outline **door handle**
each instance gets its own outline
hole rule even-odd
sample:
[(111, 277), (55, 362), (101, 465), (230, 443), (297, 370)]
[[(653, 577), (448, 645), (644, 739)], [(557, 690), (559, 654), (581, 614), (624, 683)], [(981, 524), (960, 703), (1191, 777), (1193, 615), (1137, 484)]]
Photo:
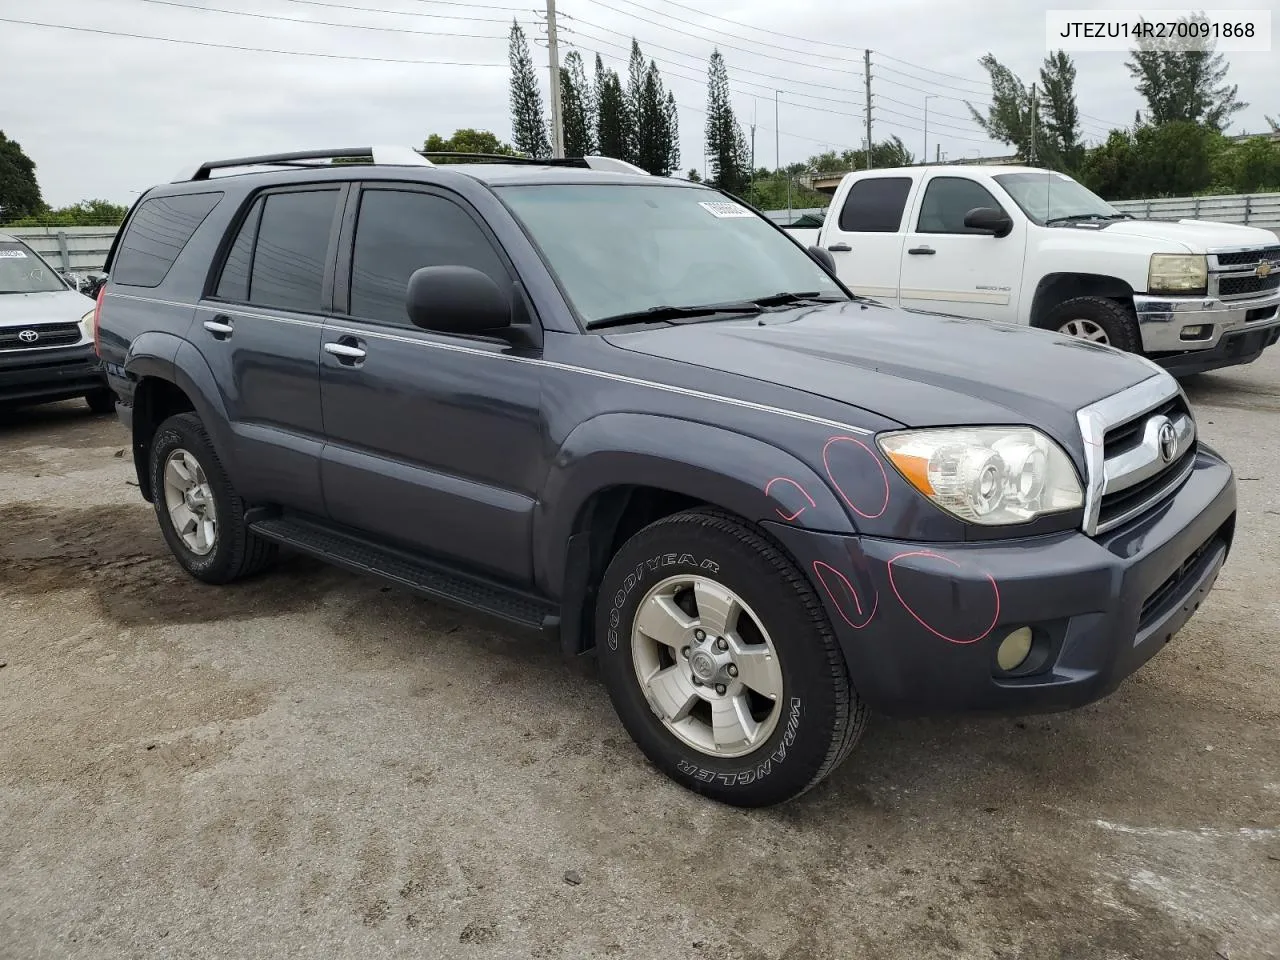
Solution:
[(851, 252), (851, 246), (846, 243), (837, 243), (835, 244), (828, 245), (827, 250), (833, 252)]
[(926, 246), (919, 246), (921, 247), (909, 248), (908, 253), (912, 255), (933, 255), (937, 252), (933, 248)]
[(213, 319), (204, 321), (203, 327), (218, 340), (224, 340), (228, 338), (232, 335), (234, 328), (229, 318), (223, 315), (219, 315)]
[(355, 362), (365, 359), (366, 351), (359, 347), (339, 342), (329, 342), (324, 344), (323, 350), (345, 362)]

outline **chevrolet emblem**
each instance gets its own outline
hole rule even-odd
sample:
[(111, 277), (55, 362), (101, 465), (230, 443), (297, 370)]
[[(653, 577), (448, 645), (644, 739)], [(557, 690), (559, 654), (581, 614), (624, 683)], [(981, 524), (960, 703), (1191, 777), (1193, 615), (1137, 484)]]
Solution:
[(1273, 269), (1271, 263), (1267, 261), (1261, 261), (1256, 269), (1256, 276), (1264, 279), (1270, 275)]

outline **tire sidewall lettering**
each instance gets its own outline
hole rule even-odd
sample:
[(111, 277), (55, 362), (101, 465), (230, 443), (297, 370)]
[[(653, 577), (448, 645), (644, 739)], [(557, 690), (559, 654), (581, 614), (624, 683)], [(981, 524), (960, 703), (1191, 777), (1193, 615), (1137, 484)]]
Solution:
[(719, 783), (725, 786), (746, 786), (766, 778), (785, 761), (797, 738), (804, 707), (801, 698), (793, 697), (789, 699), (787, 720), (782, 736), (775, 747), (764, 759), (752, 762), (749, 768), (735, 772), (716, 771), (686, 760), (680, 760), (677, 765), (679, 772), (703, 783)]
[(627, 574), (621, 587), (615, 592), (608, 620), (609, 626), (606, 636), (607, 645), (611, 651), (617, 651), (619, 643), (618, 629), (622, 622), (622, 610), (635, 588), (643, 583), (648, 574), (662, 571), (666, 568), (676, 566), (691, 567), (714, 575), (719, 573), (720, 564), (710, 559), (698, 559), (688, 552), (679, 554), (673, 553), (662, 554), (636, 565), (635, 569)]

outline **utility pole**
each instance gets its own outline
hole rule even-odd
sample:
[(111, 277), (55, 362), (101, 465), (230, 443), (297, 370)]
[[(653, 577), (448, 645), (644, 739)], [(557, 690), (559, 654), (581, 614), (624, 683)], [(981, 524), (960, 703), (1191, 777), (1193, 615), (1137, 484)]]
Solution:
[(866, 160), (866, 169), (872, 169), (872, 121), (871, 52), (869, 48), (864, 51), (865, 102), (866, 139), (867, 143)]
[(553, 158), (564, 159), (564, 135), (561, 96), (560, 67), (558, 52), (557, 25), (555, 0), (547, 0), (548, 45), (549, 57), (552, 136)]
[(1030, 165), (1034, 166), (1036, 162), (1038, 121), (1037, 92), (1036, 84), (1033, 83), (1031, 87), (1031, 95), (1030, 112), (1031, 116), (1030, 153), (1029, 161)]
[(775, 89), (775, 168), (780, 171), (780, 143), (779, 120), (779, 91)]
[(754, 186), (756, 175), (755, 151), (756, 115), (758, 104), (753, 97), (753, 118), (750, 126), (751, 136), (750, 154), (751, 172), (751, 190), (754, 203)]
[(940, 143), (935, 143), (935, 162), (940, 163), (942, 158), (940, 148)]

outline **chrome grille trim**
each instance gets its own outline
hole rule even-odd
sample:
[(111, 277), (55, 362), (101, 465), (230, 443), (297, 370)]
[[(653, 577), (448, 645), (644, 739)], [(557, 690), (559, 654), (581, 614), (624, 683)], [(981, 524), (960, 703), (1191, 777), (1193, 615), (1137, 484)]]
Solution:
[[(1107, 432), (1155, 410), (1178, 396), (1189, 411), (1190, 406), (1181, 387), (1173, 377), (1163, 371), (1136, 385), (1081, 409), (1076, 414), (1083, 441), (1087, 474), (1085, 486), (1083, 532), (1092, 536), (1108, 531), (1132, 519), (1168, 496), (1185, 478), (1185, 473), (1158, 486), (1151, 497), (1119, 516), (1099, 521), (1103, 498), (1110, 493), (1117, 493), (1151, 478), (1166, 469), (1196, 443), (1195, 422), (1188, 413), (1174, 418), (1155, 417), (1144, 426), (1142, 443), (1108, 459), (1104, 443)], [(1177, 450), (1167, 463), (1161, 460), (1157, 434), (1165, 419), (1174, 424), (1178, 437)]]

